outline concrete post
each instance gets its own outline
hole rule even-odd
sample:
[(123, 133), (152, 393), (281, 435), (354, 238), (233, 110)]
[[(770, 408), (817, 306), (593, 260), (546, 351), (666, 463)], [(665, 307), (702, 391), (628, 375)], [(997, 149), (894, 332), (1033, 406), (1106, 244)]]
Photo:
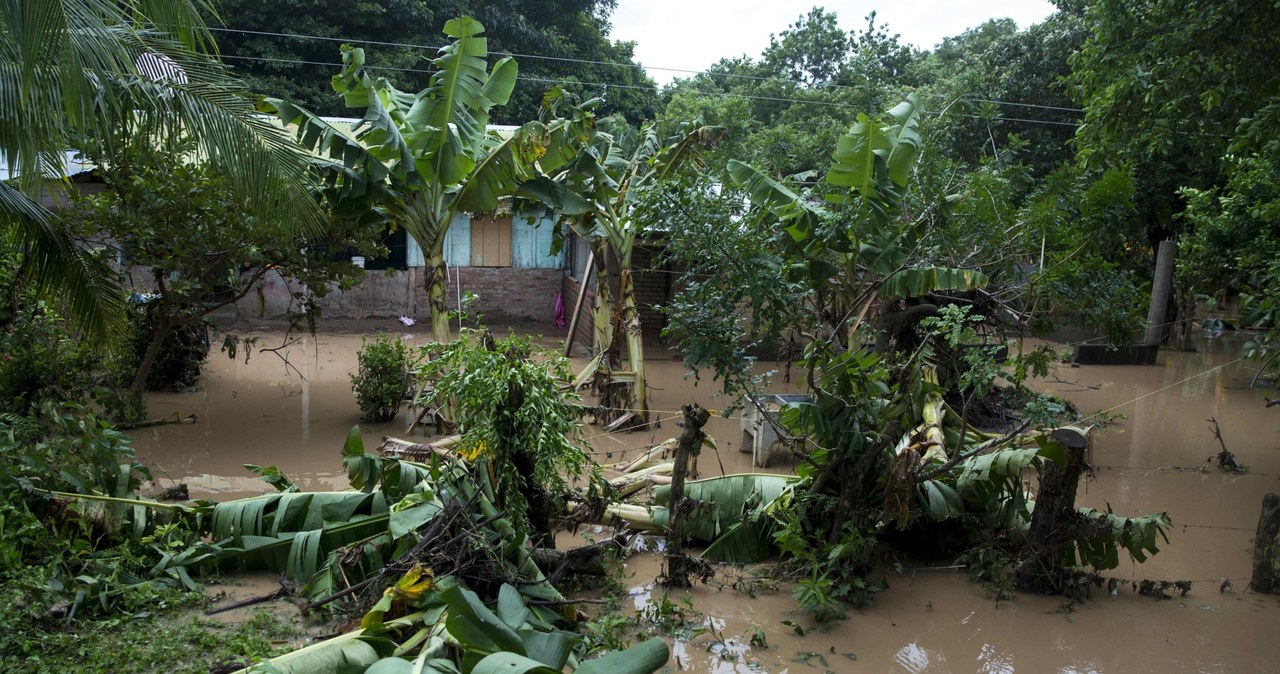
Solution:
[(1173, 241), (1162, 241), (1159, 245), (1148, 320), (1144, 344), (1148, 346), (1160, 346), (1167, 316), (1167, 310), (1171, 289), (1177, 248)]

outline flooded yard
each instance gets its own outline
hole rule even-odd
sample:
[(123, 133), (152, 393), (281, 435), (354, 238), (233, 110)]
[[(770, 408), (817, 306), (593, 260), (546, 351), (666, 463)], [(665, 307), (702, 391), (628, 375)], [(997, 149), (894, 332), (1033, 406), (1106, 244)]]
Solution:
[[(1246, 388), (1254, 370), (1239, 358), (1239, 342), (1218, 338), (1201, 343), (1199, 353), (1161, 352), (1157, 366), (1060, 366), (1033, 387), (1071, 400), (1092, 421), (1110, 420), (1094, 437), (1092, 462), (1097, 470), (1080, 488), (1078, 503), (1133, 516), (1167, 510), (1175, 526), (1159, 555), (1142, 565), (1124, 563), (1106, 576), (1130, 580), (1193, 580), (1188, 596), (1162, 600), (1137, 595), (1127, 585), (1114, 596), (1097, 588), (1091, 601), (1072, 604), (1059, 597), (1019, 596), (996, 603), (960, 569), (910, 568), (882, 572), (890, 587), (871, 606), (826, 629), (799, 615), (787, 587), (749, 597), (729, 587), (732, 575), (725, 569), (712, 584), (686, 592), (696, 610), (708, 617), (711, 629), (675, 646), (680, 668), (698, 672), (813, 672), (836, 671), (955, 672), (1247, 672), (1280, 670), (1280, 598), (1247, 593), (1252, 537), (1264, 493), (1280, 491), (1280, 409), (1265, 409), (1266, 390)], [(271, 490), (241, 464), (277, 465), (305, 490), (346, 488), (339, 447), (359, 415), (348, 380), (362, 336), (374, 337), (379, 327), (414, 344), (426, 340), (430, 329), (383, 322), (354, 325), (303, 339), (283, 352), (290, 366), (272, 354), (256, 354), (246, 363), (213, 353), (199, 391), (150, 397), (151, 416), (196, 414), (198, 423), (133, 431), (138, 454), (162, 480), (165, 475), (189, 484), (192, 496), (225, 499)], [(648, 366), (654, 391), (651, 404), (661, 428), (633, 434), (605, 434), (594, 425), (585, 432), (601, 463), (621, 460), (641, 447), (678, 435), (678, 406), (691, 401), (722, 410), (732, 402), (712, 395), (718, 385), (684, 378), (682, 363), (656, 350)], [(714, 418), (707, 428), (721, 449), (700, 459), (701, 475), (752, 471), (749, 454), (740, 453), (739, 420)], [(626, 584), (638, 609), (662, 596), (652, 582), (658, 571), (657, 557), (641, 554), (628, 561)], [(1250, 471), (1227, 475), (1205, 461), (1220, 450), (1206, 420), (1216, 418), (1227, 447)], [(361, 427), (370, 449), (385, 435), (404, 435), (404, 417), (389, 424)], [(679, 604), (687, 594), (680, 590), (667, 598)], [(264, 344), (280, 335), (263, 333)]]

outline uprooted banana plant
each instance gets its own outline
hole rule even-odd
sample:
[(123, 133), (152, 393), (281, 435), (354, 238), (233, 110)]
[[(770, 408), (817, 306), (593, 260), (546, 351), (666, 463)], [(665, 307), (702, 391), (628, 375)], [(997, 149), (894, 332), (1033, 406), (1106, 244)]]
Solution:
[[(865, 349), (826, 356), (815, 370), (813, 402), (788, 404), (780, 413), (781, 431), (803, 441), (806, 450), (795, 477), (759, 474), (733, 475), (685, 483), (690, 537), (706, 546), (702, 556), (712, 561), (750, 563), (776, 556), (801, 580), (796, 594), (805, 608), (827, 617), (841, 616), (840, 601), (864, 602), (876, 586), (868, 577), (887, 545), (921, 554), (955, 558), (983, 545), (994, 547), (1002, 564), (1025, 570), (1018, 585), (1034, 591), (1071, 592), (1071, 582), (1118, 566), (1122, 551), (1140, 563), (1157, 550), (1171, 524), (1165, 513), (1132, 518), (1075, 506), (1071, 465), (1081, 467), (1090, 429), (1070, 427), (1030, 429), (1027, 422), (998, 433), (975, 428), (944, 400), (944, 389), (927, 357), (896, 365)], [(654, 504), (615, 503), (606, 508), (606, 517), (619, 519), (635, 530), (661, 532), (667, 528), (670, 462), (664, 460), (667, 446), (658, 446), (634, 459), (612, 467), (622, 473), (612, 481), (619, 495), (629, 495), (654, 486)], [(1038, 472), (1042, 507), (1038, 510), (1023, 479), (1029, 470)]]
[[(582, 642), (572, 630), (579, 614), (542, 573), (531, 554), (529, 538), (496, 503), (491, 475), (482, 456), (471, 462), (443, 447), (419, 462), (366, 453), (357, 427), (344, 445), (344, 459), (354, 491), (305, 493), (274, 468), (251, 467), (280, 492), (221, 503), (163, 504), (135, 498), (59, 492), (57, 498), (96, 502), (125, 510), (138, 532), (147, 532), (155, 521), (148, 513), (160, 512), (211, 539), (165, 556), (152, 573), (178, 575), (188, 584), (196, 568), (266, 568), (302, 584), (309, 607), (364, 612), (360, 629), (275, 659), (265, 671), (302, 673), (332, 671), (337, 665), (350, 665), (354, 671), (389, 672), (561, 672), (567, 665), (577, 672), (652, 672), (666, 662), (669, 650), (659, 638), (597, 660), (586, 660)], [(497, 614), (493, 613), (469, 587), (497, 600)]]

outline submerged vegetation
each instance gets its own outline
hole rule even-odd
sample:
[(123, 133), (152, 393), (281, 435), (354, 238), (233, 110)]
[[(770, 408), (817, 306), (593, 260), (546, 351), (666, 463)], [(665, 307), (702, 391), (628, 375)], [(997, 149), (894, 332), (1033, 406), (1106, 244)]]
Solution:
[[(0, 110), (0, 153), (18, 177), (0, 184), (0, 221), (11, 245), (0, 260), (0, 585), (5, 625), (0, 664), (6, 671), (169, 669), (179, 651), (190, 671), (481, 673), (505, 671), (646, 674), (667, 665), (671, 648), (659, 637), (631, 644), (632, 619), (586, 615), (565, 589), (611, 577), (638, 533), (671, 537), (664, 580), (675, 586), (716, 573), (712, 563), (772, 563), (770, 579), (819, 622), (839, 619), (886, 588), (881, 570), (910, 557), (958, 562), (1002, 599), (1019, 590), (1080, 598), (1127, 557), (1139, 563), (1158, 551), (1173, 523), (1163, 511), (1135, 517), (1075, 505), (1091, 435), (1067, 403), (1025, 388), (1058, 356), (1045, 347), (1025, 352), (1021, 338), (1072, 324), (1122, 347), (1143, 330), (1155, 248), (1172, 236), (1179, 250), (1173, 304), (1176, 341), (1188, 348), (1195, 316), (1238, 297), (1259, 371), (1277, 367), (1277, 107), (1274, 74), (1203, 43), (1228, 21), (1268, 51), (1280, 20), (1275, 5), (1062, 2), (1056, 15), (1025, 31), (996, 20), (920, 53), (874, 22), (847, 35), (819, 8), (776, 37), (760, 59), (726, 60), (643, 101), (580, 100), (580, 82), (549, 90), (537, 118), (498, 133), (488, 119), (513, 99), (520, 65), (509, 55), (492, 64), (484, 25), (469, 16), (442, 22), (447, 39), (422, 82), (380, 77), (363, 49), (345, 46), (332, 90), (363, 117), (349, 133), (297, 103), (270, 96), (261, 103), (288, 131), (264, 122), (218, 60), (202, 2), (66, 0), (41, 16), (0, 9), (0, 89), (22, 104)], [(435, 343), (415, 350), (387, 335), (362, 346), (351, 385), (366, 421), (391, 422), (405, 400), (457, 434), (423, 445), (389, 439), (371, 452), (354, 428), (341, 449), (350, 489), (306, 493), (276, 466), (246, 466), (277, 491), (224, 502), (190, 499), (181, 488), (146, 496), (152, 476), (115, 424), (143, 420), (143, 389), (185, 390), (198, 382), (210, 315), (258, 292), (268, 275), (287, 285), (294, 321), (316, 325), (321, 297), (358, 281), (349, 253), (377, 253), (386, 226), (403, 227), (423, 251)], [(523, 338), (449, 327), (444, 241), (458, 212), (507, 209), (556, 217), (555, 246), (582, 239), (595, 274), (594, 342), (582, 372)], [(585, 446), (583, 416), (614, 430), (651, 424), (634, 250), (656, 240), (673, 275), (664, 332), (694, 376), (708, 375), (772, 426), (796, 462), (795, 476), (744, 474), (684, 480), (705, 445), (706, 410), (687, 405), (682, 436), (617, 465), (600, 466)], [(180, 618), (177, 610), (202, 605), (202, 582), (246, 569), (270, 571), (304, 615), (335, 625), (330, 636), (295, 650), (274, 643), (298, 636), (265, 616), (230, 630)], [(752, 366), (769, 349), (809, 395), (774, 411), (760, 402), (771, 381)], [(83, 195), (55, 158), (71, 147), (93, 160), (100, 193)], [(664, 632), (689, 627), (685, 608), (663, 596), (640, 619)], [(589, 545), (557, 551), (555, 534), (589, 524), (609, 533)], [(1189, 591), (1186, 581), (1149, 581), (1139, 592)], [(1071, 152), (1069, 123), (1043, 116), (1084, 113)], [(657, 111), (653, 119), (621, 119), (606, 110)], [(75, 59), (46, 72), (32, 58)], [(1243, 470), (1222, 444), (1222, 467)], [(1000, 105), (1033, 110), (1014, 119)], [(590, 383), (596, 405), (577, 398)]]

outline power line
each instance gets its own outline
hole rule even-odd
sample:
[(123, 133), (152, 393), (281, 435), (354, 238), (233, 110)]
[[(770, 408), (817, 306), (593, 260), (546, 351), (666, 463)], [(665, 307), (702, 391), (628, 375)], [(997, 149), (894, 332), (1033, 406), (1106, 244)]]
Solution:
[[(756, 81), (787, 81), (774, 77), (758, 76), (730, 73), (715, 73), (690, 69), (654, 66), (639, 64), (519, 53), (504, 50), (497, 52), (521, 58), (645, 70), (652, 70)], [(442, 45), (431, 45), (306, 34), (298, 34), (227, 28), (210, 28), (213, 32), (234, 33), (263, 36), (362, 44), (418, 49), (441, 49)], [(966, 98), (961, 100), (1015, 107), (1020, 107), (1076, 113), (1084, 113), (1084, 109), (981, 98)], [(829, 83), (815, 85), (823, 88), (858, 91), (859, 87)], [(657, 91), (658, 87), (615, 84), (609, 86), (652, 89)], [(224, 55), (224, 58), (250, 58)], [(1040, 121), (1036, 120), (1015, 120), (1006, 121)], [(298, 61), (315, 65), (320, 63)], [(705, 95), (711, 92), (697, 92)], [(1073, 124), (1058, 122), (1063, 125)]]
[[(776, 97), (768, 97), (725, 92), (695, 90), (691, 93), (710, 96), (730, 97), (771, 102), (817, 105), (850, 109), (859, 109), (856, 105), (845, 103)], [(648, 85), (640, 85), (525, 76), (517, 76), (518, 80), (547, 83), (620, 88), (657, 91), (659, 87)], [(222, 59), (231, 59), (297, 65), (309, 65), (342, 68), (341, 63), (235, 55), (223, 55)], [(1001, 121), (1075, 127), (1078, 123), (1006, 117), (989, 118), (978, 115), (955, 113), (961, 117), (994, 121)], [(365, 65), (366, 69), (428, 74), (432, 71), (420, 69), (391, 66), (381, 66)], [(942, 116), (941, 112), (925, 112), (933, 116)]]

